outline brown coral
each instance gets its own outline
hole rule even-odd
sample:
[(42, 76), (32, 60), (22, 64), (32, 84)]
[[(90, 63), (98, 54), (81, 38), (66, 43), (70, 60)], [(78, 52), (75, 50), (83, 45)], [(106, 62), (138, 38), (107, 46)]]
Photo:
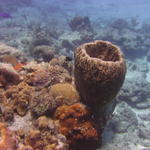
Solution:
[(69, 83), (60, 83), (56, 84), (52, 86), (51, 85), (50, 91), (53, 97), (58, 100), (59, 98), (62, 102), (62, 104), (65, 104), (70, 105), (74, 103), (79, 102), (80, 97), (79, 96), (78, 92), (77, 91), (73, 85)]
[(68, 71), (62, 67), (57, 65), (55, 66), (48, 65), (46, 66), (43, 65), (43, 67), (39, 67), (38, 69), (27, 75), (26, 80), (25, 78), (25, 82), (26, 82), (30, 85), (38, 87), (47, 87), (54, 84), (61, 82), (65, 82), (69, 80), (67, 79), (71, 79), (71, 78)]
[(43, 58), (42, 59), (47, 62), (51, 60), (54, 56), (54, 49), (52, 47), (45, 45), (38, 45), (40, 46), (36, 46), (32, 51), (32, 55), (33, 54), (35, 58), (39, 59)]
[(54, 58), (50, 61), (50, 65), (58, 65), (63, 67), (67, 70), (68, 70), (71, 75), (73, 71), (73, 67), (72, 58), (64, 56), (59, 56), (61, 57)]
[(12, 65), (3, 63), (0, 63), (0, 84), (2, 84), (4, 86), (18, 84), (20, 81), (20, 76), (19, 75), (15, 70)]
[(30, 105), (32, 116), (37, 117), (44, 115), (48, 115), (48, 116), (52, 115), (56, 108), (62, 104), (61, 100), (57, 99), (55, 100), (51, 95), (51, 94), (48, 89), (44, 89), (44, 87), (42, 90), (38, 91), (36, 91), (35, 95), (32, 100), (30, 104)]
[(0, 123), (0, 133), (1, 137), (0, 142), (0, 150), (16, 150), (17, 148), (16, 144), (16, 140), (12, 132), (9, 130), (7, 128), (3, 123)]
[(48, 131), (40, 132), (40, 130), (31, 130), (28, 134), (28, 135), (25, 140), (25, 144), (30, 145), (34, 150), (38, 149), (36, 150), (68, 150), (68, 149), (65, 137), (61, 135), (55, 136), (52, 135), (50, 131), (46, 130)]
[(82, 150), (80, 149), (94, 150), (98, 145), (100, 140), (98, 131), (95, 125), (91, 119), (90, 120), (91, 116), (89, 112), (86, 107), (83, 104), (77, 103), (70, 106), (62, 106), (57, 109), (55, 115), (56, 119), (59, 119), (60, 123), (60, 127), (59, 128), (61, 133), (65, 135), (67, 138), (70, 145), (70, 148), (77, 149)]
[[(24, 53), (17, 49), (13, 47), (7, 45), (3, 43), (0, 43), (0, 61), (2, 62), (6, 62), (7, 64), (7, 61), (5, 61), (6, 59), (4, 61), (4, 57), (7, 55), (8, 57), (8, 55), (12, 57), (14, 57), (18, 60), (17, 61), (19, 60), (23, 62), (26, 61), (27, 58), (26, 57)], [(8, 60), (7, 58), (9, 64), (10, 60), (11, 59)]]
[(115, 97), (123, 83), (125, 76), (126, 71), (126, 67), (124, 57), (119, 47), (116, 46), (109, 42), (105, 41), (94, 41), (96, 42), (87, 43), (80, 46), (76, 49), (75, 54), (75, 82), (77, 89), (79, 92), (83, 102), (93, 109), (93, 111), (97, 110), (103, 110), (104, 106), (107, 104)]
[(31, 87), (25, 83), (23, 82), (22, 82), (16, 86), (13, 86), (6, 91), (6, 96), (8, 100), (7, 105), (11, 105), (14, 111), (15, 111), (19, 114), (17, 115), (23, 116), (25, 115), (29, 108), (29, 105), (34, 95), (33, 92), (34, 94), (34, 89), (35, 88)]

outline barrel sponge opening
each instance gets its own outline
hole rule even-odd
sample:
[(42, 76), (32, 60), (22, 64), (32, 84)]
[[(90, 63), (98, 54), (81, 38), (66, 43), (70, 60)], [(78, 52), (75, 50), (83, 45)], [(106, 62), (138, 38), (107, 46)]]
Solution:
[(85, 50), (87, 54), (91, 57), (100, 59), (104, 61), (119, 61), (120, 59), (118, 51), (119, 51), (117, 47), (111, 44), (111, 45), (107, 42), (100, 41), (92, 44), (90, 43), (86, 45), (85, 46)]
[(89, 43), (86, 43), (78, 47), (75, 51), (75, 81), (76, 87), (79, 92), (82, 101), (89, 106), (94, 109), (100, 109), (102, 108), (112, 100), (116, 95), (124, 82), (126, 70), (126, 66), (124, 56), (120, 48), (110, 42), (106, 41), (102, 41), (101, 40), (93, 42)]

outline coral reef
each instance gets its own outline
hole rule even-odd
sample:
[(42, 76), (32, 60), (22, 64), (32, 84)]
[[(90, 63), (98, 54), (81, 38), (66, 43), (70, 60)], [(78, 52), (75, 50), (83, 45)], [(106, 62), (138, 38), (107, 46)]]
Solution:
[(31, 146), (23, 145), (22, 145), (16, 150), (33, 150)]
[(0, 124), (0, 132), (1, 136), (0, 145), (0, 150), (16, 150), (17, 149), (17, 145), (15, 137), (13, 134), (13, 132), (12, 132), (8, 129), (7, 128), (5, 124), (1, 123)]
[(4, 63), (0, 63), (0, 84), (4, 86), (13, 85), (18, 84), (21, 80), (20, 76), (13, 67), (12, 65)]
[(49, 62), (51, 66), (52, 65), (58, 65), (63, 67), (68, 70), (70, 74), (73, 74), (73, 67), (72, 58), (64, 56), (59, 56), (61, 57), (54, 58)]
[(103, 112), (104, 107), (115, 97), (123, 83), (125, 77), (126, 69), (125, 61), (122, 53), (120, 49), (116, 46), (109, 42), (101, 41), (96, 41), (92, 43), (87, 43), (80, 46), (76, 49), (75, 54), (75, 83), (81, 97), (81, 101), (91, 107), (93, 111), (98, 111), (99, 109)]
[(33, 117), (38, 117), (44, 115), (52, 116), (52, 115), (57, 107), (61, 105), (63, 105), (64, 102), (60, 99), (54, 99), (52, 96), (51, 92), (47, 89), (40, 89), (36, 91), (32, 100), (30, 104), (31, 114), (32, 112)]
[(54, 49), (49, 46), (45, 45), (42, 45), (34, 47), (34, 50), (33, 48), (31, 52), (33, 56), (36, 60), (48, 62), (54, 57)]
[(10, 87), (6, 92), (7, 102), (5, 102), (7, 106), (8, 105), (12, 106), (12, 109), (16, 112), (17, 112), (18, 115), (23, 116), (26, 114), (29, 108), (30, 102), (31, 102), (34, 95), (34, 88), (30, 86), (23, 82), (21, 82), (21, 83), (15, 86)]
[(70, 105), (74, 103), (75, 103), (79, 102), (80, 98), (78, 93), (73, 85), (68, 83), (59, 83), (57, 84), (53, 84), (55, 85), (51, 86), (50, 91), (51, 95), (53, 96), (55, 100), (59, 100), (63, 102), (63, 104)]
[(36, 129), (34, 129), (30, 130), (25, 138), (25, 144), (30, 145), (33, 149), (46, 150), (68, 150), (68, 145), (66, 139), (63, 135), (58, 132), (57, 125), (58, 123), (53, 120), (50, 119), (44, 116), (40, 116), (35, 122), (35, 125)]
[(112, 22), (110, 26), (115, 29), (122, 30), (128, 28), (129, 28), (129, 24), (126, 20), (119, 18), (121, 19), (118, 19)]
[[(150, 24), (148, 13), (149, 2), (129, 2), (125, 1), (105, 2), (96, 3), (90, 0), (76, 1), (72, 4), (73, 1), (66, 0), (66, 1), (57, 0), (50, 1), (46, 0), (41, 2), (34, 0), (6, 0), (4, 1), (0, 0), (0, 63), (4, 66), (0, 72), (0, 121), (6, 124), (6, 130), (16, 136), (8, 138), (11, 139), (16, 139), (16, 146), (15, 150), (35, 150), (35, 148), (45, 150), (56, 150), (81, 149), (82, 141), (88, 141), (88, 148), (84, 142), (82, 149), (95, 149), (89, 146), (90, 142), (86, 138), (85, 133), (89, 135), (95, 130), (90, 130), (95, 123), (101, 127), (101, 121), (94, 123), (95, 116), (91, 114), (82, 118), (77, 117), (75, 112), (70, 113), (70, 108), (74, 110), (70, 105), (77, 102), (75, 96), (70, 96), (71, 90), (74, 86), (74, 59), (73, 54), (75, 48), (84, 43), (96, 40), (100, 40), (109, 41), (119, 46), (124, 53), (127, 59), (127, 74), (124, 84), (116, 98), (105, 107), (106, 113), (110, 114), (107, 119), (107, 123), (100, 134), (102, 137), (102, 142), (101, 150), (145, 150), (150, 148), (150, 115), (149, 111), (150, 105), (150, 98), (149, 94), (150, 84), (150, 55), (149, 51), (150, 43)], [(55, 118), (54, 115), (59, 108), (65, 108), (65, 113), (66, 119)], [(89, 82), (95, 78), (100, 75), (96, 71), (89, 80)], [(107, 82), (109, 78), (106, 73), (101, 73), (101, 77), (104, 76)], [(60, 134), (60, 129), (64, 131), (64, 135)], [(10, 149), (7, 144), (4, 149)], [(52, 88), (57, 91), (53, 94)], [(96, 88), (90, 88), (90, 92)], [(91, 101), (97, 96), (95, 95), (91, 99)], [(81, 96), (81, 102), (85, 102)], [(3, 141), (1, 135), (0, 144)], [(94, 64), (92, 69), (97, 68)], [(85, 128), (89, 127), (88, 133)], [(114, 70), (109, 74), (112, 76)], [(113, 54), (109, 50), (108, 54)], [(112, 114), (111, 106), (114, 110)], [(16, 82), (13, 78), (17, 77)], [(8, 97), (9, 92), (12, 96)], [(84, 139), (76, 140), (81, 137)], [(95, 52), (91, 53), (95, 56)], [(87, 60), (84, 64), (88, 64)], [(107, 91), (111, 91), (110, 87)], [(75, 125), (78, 128), (74, 129)], [(3, 65), (6, 63), (10, 65)]]
[(89, 18), (90, 17), (84, 16), (86, 17), (77, 16), (73, 18), (69, 23), (70, 28), (74, 31), (79, 31), (84, 30), (91, 31), (92, 29), (91, 24)]
[(64, 106), (58, 107), (55, 113), (55, 118), (59, 120), (60, 124), (59, 129), (62, 134), (65, 135), (70, 145), (70, 149), (77, 149), (82, 150), (80, 149), (94, 150), (98, 147), (100, 139), (99, 138), (99, 132), (94, 123), (91, 119), (91, 115), (87, 108), (82, 104), (78, 103), (68, 106)]
[(24, 53), (17, 49), (13, 47), (7, 45), (3, 43), (0, 43), (0, 62), (2, 62), (3, 61), (7, 63), (7, 61), (5, 61), (7, 59), (4, 59), (4, 56), (9, 56), (7, 55), (11, 56), (14, 56), (17, 60), (18, 61), (22, 61), (23, 62), (27, 60), (27, 58)]
[[(60, 82), (66, 82), (71, 80), (71, 76), (70, 76), (68, 71), (64, 68), (60, 66), (56, 65), (54, 66), (47, 64), (43, 64), (41, 67), (39, 64), (39, 67), (35, 66), (35, 70), (31, 63), (31, 68), (32, 66), (34, 70), (27, 74), (27, 76), (25, 78), (25, 82), (32, 86), (41, 87), (41, 88), (43, 87), (47, 87)], [(28, 69), (27, 67), (26, 69)]]

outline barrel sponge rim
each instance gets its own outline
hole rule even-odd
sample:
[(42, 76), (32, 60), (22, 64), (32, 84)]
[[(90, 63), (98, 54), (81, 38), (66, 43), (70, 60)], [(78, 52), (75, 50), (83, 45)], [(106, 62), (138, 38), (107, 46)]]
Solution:
[[(75, 54), (75, 60), (76, 68), (78, 65), (81, 69), (82, 67), (84, 71), (87, 70), (102, 70), (103, 75), (105, 75), (112, 74), (115, 78), (115, 74), (117, 77), (119, 72), (119, 74), (125, 74), (126, 72), (126, 67), (125, 62), (124, 55), (119, 47), (111, 43), (111, 42), (99, 40), (97, 40), (93, 42), (86, 43), (82, 45), (77, 48), (76, 47)], [(102, 45), (103, 47), (103, 45), (105, 46), (105, 50), (108, 49), (106, 56), (108, 57), (111, 55), (117, 55), (117, 59), (113, 60), (113, 61), (111, 60), (106, 60), (106, 61), (100, 58), (95, 57), (91, 57), (89, 53), (87, 51), (87, 47), (88, 49), (91, 45), (91, 49), (94, 49), (95, 51), (94, 46), (97, 48), (98, 48)], [(89, 73), (91, 77), (93, 72), (91, 71), (87, 73)], [(114, 73), (115, 69), (117, 73), (116, 74)], [(98, 49), (99, 52), (102, 49)], [(115, 56), (112, 56), (113, 59), (114, 59)], [(90, 51), (94, 53), (92, 50)], [(95, 46), (99, 45), (98, 46), (98, 47)], [(114, 52), (116, 53), (113, 53)], [(102, 54), (103, 56), (103, 53)]]

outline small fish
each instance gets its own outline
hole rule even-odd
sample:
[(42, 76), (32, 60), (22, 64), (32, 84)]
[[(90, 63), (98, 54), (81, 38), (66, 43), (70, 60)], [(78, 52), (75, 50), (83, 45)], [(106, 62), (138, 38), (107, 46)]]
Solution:
[(0, 13), (0, 18), (12, 18), (12, 16), (8, 13)]
[(72, 61), (72, 58), (68, 56), (66, 56), (65, 60), (68, 61)]

